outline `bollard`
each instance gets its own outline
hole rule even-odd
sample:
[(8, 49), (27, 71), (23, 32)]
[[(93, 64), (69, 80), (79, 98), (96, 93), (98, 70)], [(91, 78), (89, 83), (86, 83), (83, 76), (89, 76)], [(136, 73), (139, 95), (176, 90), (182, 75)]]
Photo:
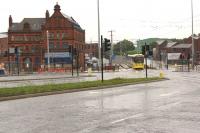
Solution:
[(164, 76), (164, 74), (161, 70), (159, 76), (160, 74), (160, 78), (163, 78)]
[(92, 68), (88, 68), (88, 75), (91, 76), (92, 74)]

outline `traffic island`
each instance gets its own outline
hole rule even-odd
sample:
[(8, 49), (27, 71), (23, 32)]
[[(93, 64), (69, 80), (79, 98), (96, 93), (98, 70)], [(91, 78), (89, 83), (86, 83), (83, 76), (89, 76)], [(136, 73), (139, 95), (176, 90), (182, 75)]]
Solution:
[(74, 83), (54, 84), (43, 85), (37, 86), (26, 86), (22, 87), (6, 88), (1, 88), (0, 91), (0, 101), (2, 101), (18, 99), (33, 97), (43, 96), (50, 95), (58, 94), (75, 92), (80, 91), (93, 90), (109, 88), (118, 87), (128, 85), (138, 84), (147, 83), (153, 82), (167, 80), (164, 78), (156, 77), (152, 77), (150, 78), (134, 78), (128, 79), (122, 78), (118, 78), (107, 80), (106, 80), (102, 83), (100, 80), (96, 81), (90, 81)]

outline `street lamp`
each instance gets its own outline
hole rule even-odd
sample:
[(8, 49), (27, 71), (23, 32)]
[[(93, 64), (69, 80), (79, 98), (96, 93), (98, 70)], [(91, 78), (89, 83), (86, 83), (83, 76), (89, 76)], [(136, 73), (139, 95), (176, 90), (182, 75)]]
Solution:
[(192, 69), (194, 70), (195, 54), (194, 47), (194, 39), (193, 26), (193, 0), (191, 0), (191, 10), (192, 24), (192, 37), (191, 35), (192, 39)]
[(50, 58), (49, 55), (50, 57), (49, 52), (49, 34), (48, 30), (46, 31), (47, 37), (47, 60), (48, 70), (50, 67)]
[(99, 71), (100, 69), (100, 65), (101, 51), (101, 45), (100, 47), (101, 41), (100, 28), (100, 15), (99, 4), (99, 0), (97, 0), (97, 6), (98, 20), (98, 51), (99, 55), (98, 53), (99, 61), (98, 59)]

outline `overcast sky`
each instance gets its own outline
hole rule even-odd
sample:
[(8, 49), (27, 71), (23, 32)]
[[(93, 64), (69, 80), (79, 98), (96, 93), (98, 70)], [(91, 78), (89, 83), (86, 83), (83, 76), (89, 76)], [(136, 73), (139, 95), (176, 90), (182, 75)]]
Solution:
[[(191, 35), (191, 0), (100, 0), (101, 33), (106, 37), (110, 37), (110, 33), (107, 31), (114, 30), (114, 41), (125, 39), (124, 38), (134, 41), (136, 39), (141, 39), (153, 37), (174, 38), (182, 38), (187, 37)], [(61, 11), (66, 14), (73, 17), (81, 26), (86, 32), (86, 41), (88, 42), (92, 41), (94, 42), (98, 40), (97, 32), (97, 0), (2, 0), (0, 6), (0, 32), (5, 32), (8, 28), (8, 21), (9, 15), (12, 15), (14, 22), (20, 22), (24, 18), (41, 17), (45, 17), (45, 11), (48, 9), (51, 15), (53, 13), (54, 5), (58, 2), (61, 7)], [(200, 30), (200, 0), (193, 0), (194, 4), (194, 32), (199, 34)]]

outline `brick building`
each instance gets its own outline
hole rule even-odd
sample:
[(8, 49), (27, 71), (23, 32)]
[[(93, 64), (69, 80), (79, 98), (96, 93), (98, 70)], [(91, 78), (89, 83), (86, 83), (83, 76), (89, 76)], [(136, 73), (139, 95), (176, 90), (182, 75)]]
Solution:
[[(69, 67), (72, 61), (71, 58), (71, 52), (70, 50), (72, 46), (77, 52), (78, 60), (80, 67), (84, 67), (84, 55), (85, 35), (85, 31), (80, 26), (73, 18), (68, 16), (61, 12), (60, 6), (57, 3), (54, 7), (54, 13), (50, 16), (48, 9), (45, 14), (45, 18), (24, 18), (21, 22), (17, 23), (13, 22), (12, 16), (9, 17), (8, 43), (9, 48), (19, 48), (19, 59), (21, 71), (25, 71), (27, 69), (31, 69), (35, 71), (43, 66), (47, 66), (48, 60), (49, 59), (51, 66)], [(10, 62), (17, 62), (16, 54), (9, 53), (9, 58)], [(48, 47), (49, 49), (49, 55), (48, 52)]]
[[(200, 64), (200, 35), (194, 35), (194, 50), (195, 56), (196, 64)], [(184, 41), (184, 42), (188, 44), (192, 44), (192, 37), (191, 36), (182, 40)]]
[(7, 33), (0, 33), (0, 55), (2, 55), (6, 54), (6, 53), (8, 50), (8, 38)]
[(87, 43), (84, 48), (85, 56), (92, 58), (93, 57), (97, 57), (98, 59), (98, 43)]
[(7, 33), (0, 33), (0, 64), (6, 64), (8, 60), (7, 56), (8, 46), (8, 38)]
[(166, 49), (165, 48), (167, 44), (167, 41), (165, 40), (161, 40), (156, 42), (157, 44), (155, 48), (153, 50), (153, 59), (159, 61), (161, 60), (161, 55), (162, 53), (166, 53)]

